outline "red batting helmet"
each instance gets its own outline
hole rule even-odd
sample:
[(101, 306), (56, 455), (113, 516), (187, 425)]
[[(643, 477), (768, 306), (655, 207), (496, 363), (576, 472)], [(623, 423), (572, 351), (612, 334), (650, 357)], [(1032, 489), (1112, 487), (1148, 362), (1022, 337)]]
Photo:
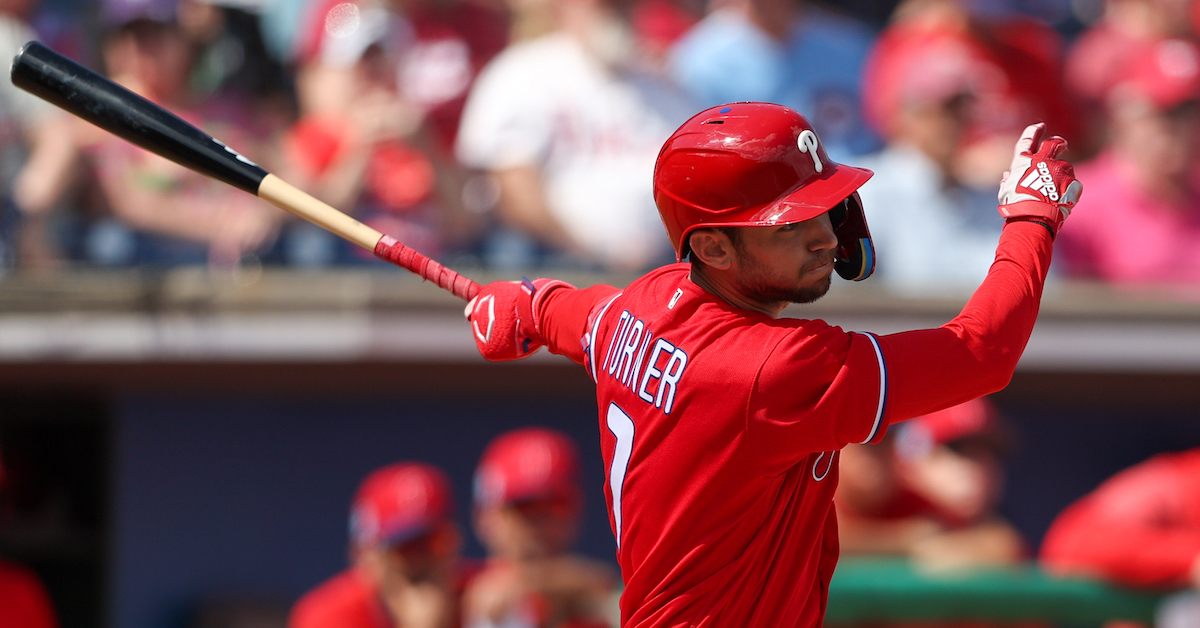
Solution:
[(449, 482), (441, 471), (429, 465), (407, 462), (386, 466), (370, 474), (361, 484), (354, 499), (350, 523), (350, 534), (353, 543), (360, 547), (400, 544), (432, 531), (439, 523), (449, 520), (453, 513), (453, 503)]
[(477, 506), (491, 507), (544, 499), (566, 501), (578, 507), (581, 499), (578, 474), (578, 457), (575, 445), (568, 436), (554, 430), (530, 427), (511, 431), (496, 438), (485, 451), (475, 474), (474, 498)]
[(696, 228), (726, 226), (770, 226), (800, 222), (821, 215), (852, 195), (873, 173), (868, 170), (846, 166), (830, 160), (810, 123), (796, 111), (780, 105), (745, 101), (706, 109), (686, 122), (666, 141), (659, 154), (654, 173), (654, 198), (679, 261), (689, 253), (687, 238)]

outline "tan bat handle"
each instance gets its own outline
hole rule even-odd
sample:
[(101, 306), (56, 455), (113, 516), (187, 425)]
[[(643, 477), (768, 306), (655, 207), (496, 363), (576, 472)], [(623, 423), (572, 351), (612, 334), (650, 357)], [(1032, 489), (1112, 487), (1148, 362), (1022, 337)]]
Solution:
[(261, 198), (297, 216), (315, 224), (368, 250), (374, 252), (376, 245), (383, 234), (348, 215), (321, 201), (272, 174), (267, 174), (260, 183), (257, 194)]
[(308, 194), (268, 172), (258, 187), (257, 196), (297, 216), (315, 224), (372, 252), (377, 256), (409, 270), (445, 289), (465, 300), (471, 300), (479, 290), (479, 285), (467, 278), (357, 220)]

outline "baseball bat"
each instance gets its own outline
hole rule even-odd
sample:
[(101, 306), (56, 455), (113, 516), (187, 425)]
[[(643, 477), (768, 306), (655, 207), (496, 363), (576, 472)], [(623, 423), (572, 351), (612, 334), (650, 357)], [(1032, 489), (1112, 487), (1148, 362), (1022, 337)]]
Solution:
[(14, 85), (134, 144), (192, 170), (255, 195), (291, 213), (315, 224), (372, 252), (377, 256), (412, 272), (465, 300), (473, 298), (480, 288), (477, 283), (319, 200), (275, 176), (234, 150), (163, 108), (35, 41), (26, 43), (13, 60), (10, 75)]

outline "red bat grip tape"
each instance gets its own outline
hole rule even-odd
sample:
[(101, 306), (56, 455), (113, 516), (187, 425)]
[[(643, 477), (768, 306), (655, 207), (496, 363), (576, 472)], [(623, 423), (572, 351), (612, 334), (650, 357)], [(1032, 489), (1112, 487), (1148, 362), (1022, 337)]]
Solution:
[(479, 284), (444, 266), (398, 241), (390, 236), (384, 235), (377, 243), (374, 251), (376, 256), (406, 269), (463, 299), (468, 301), (476, 295), (480, 288)]

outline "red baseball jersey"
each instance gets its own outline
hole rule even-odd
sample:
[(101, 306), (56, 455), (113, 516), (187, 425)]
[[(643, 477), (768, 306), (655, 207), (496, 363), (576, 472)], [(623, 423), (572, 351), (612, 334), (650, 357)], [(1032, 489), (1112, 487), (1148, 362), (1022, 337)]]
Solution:
[[(327, 580), (301, 597), (293, 607), (288, 619), (288, 628), (404, 628), (393, 621), (376, 588), (360, 571), (352, 567)], [(463, 563), (455, 575), (455, 591), (460, 598), (467, 584), (479, 572), (480, 567), (473, 563)]]
[[(606, 487), (625, 585), (624, 613), (626, 625), (692, 624), (692, 609), (701, 600), (707, 625), (819, 625), (824, 605), (824, 584), (832, 574), (838, 550), (832, 498), (836, 487), (838, 449), (851, 442), (869, 442), (879, 436), (886, 394), (886, 373), (876, 338), (867, 334), (849, 334), (819, 321), (774, 318), (733, 306), (688, 280), (689, 265), (680, 264), (655, 271), (628, 286), (597, 319), (588, 359), (602, 405), (601, 447), (609, 473)], [(666, 604), (644, 604), (660, 597)]]
[(939, 410), (995, 391), (1007, 384), (1031, 332), (1050, 258), (1050, 236), (1042, 225), (1020, 221), (1006, 226), (989, 276), (958, 317), (940, 328), (882, 336), (846, 331), (817, 320), (778, 319), (735, 307), (691, 282), (687, 263), (652, 271), (621, 291), (603, 286), (580, 290), (562, 288), (535, 298), (534, 317), (550, 349), (585, 365), (596, 381), (602, 451), (607, 474), (606, 493), (625, 588), (621, 602), (623, 627), (683, 626), (816, 627), (822, 624), (828, 585), (839, 553), (833, 501), (838, 475), (838, 450), (847, 444), (877, 441), (890, 423)]
[(294, 606), (288, 620), (288, 628), (393, 628), (393, 622), (373, 586), (355, 569), (351, 568), (328, 580), (303, 596)]

